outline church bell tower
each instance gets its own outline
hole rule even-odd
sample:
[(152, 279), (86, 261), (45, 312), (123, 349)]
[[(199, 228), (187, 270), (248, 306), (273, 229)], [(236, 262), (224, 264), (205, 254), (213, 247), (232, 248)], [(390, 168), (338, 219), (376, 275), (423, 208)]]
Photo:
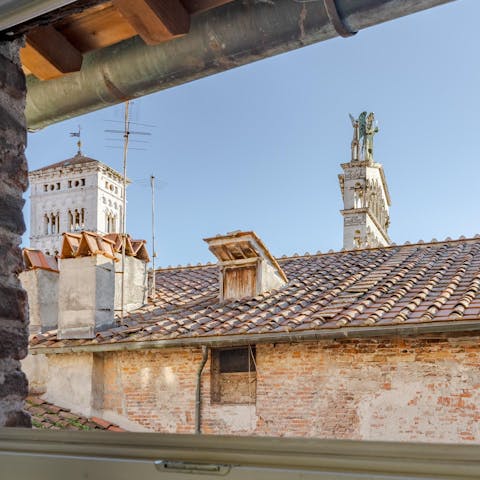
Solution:
[(388, 232), (390, 222), (389, 209), (391, 202), (382, 165), (374, 161), (373, 148), (373, 137), (379, 131), (373, 113), (362, 112), (357, 120), (350, 115), (353, 129), (353, 139), (351, 145), (351, 159), (349, 163), (340, 164), (344, 173), (338, 175), (344, 206), (341, 211), (344, 221), (343, 246), (345, 250), (386, 246), (391, 243)]

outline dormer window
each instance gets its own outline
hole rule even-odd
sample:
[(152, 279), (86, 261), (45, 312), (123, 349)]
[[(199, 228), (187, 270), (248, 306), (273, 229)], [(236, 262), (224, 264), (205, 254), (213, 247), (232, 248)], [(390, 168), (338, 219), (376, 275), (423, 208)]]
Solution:
[(219, 236), (205, 239), (211, 251), (219, 259), (220, 273), (220, 300), (234, 300), (257, 295), (283, 286), (287, 281), (285, 274), (275, 259), (254, 232), (234, 232), (223, 236)]

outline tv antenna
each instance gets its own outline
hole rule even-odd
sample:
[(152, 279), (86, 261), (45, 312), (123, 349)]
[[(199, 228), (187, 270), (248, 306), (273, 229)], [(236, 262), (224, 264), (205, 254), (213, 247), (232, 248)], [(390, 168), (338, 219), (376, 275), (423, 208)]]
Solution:
[(125, 107), (123, 124), (124, 126), (123, 130), (111, 129), (104, 130), (105, 132), (123, 135), (123, 185), (122, 208), (121, 228), (120, 229), (122, 254), (121, 261), (121, 273), (121, 293), (120, 318), (123, 319), (125, 312), (125, 286), (126, 242), (126, 220), (127, 222), (126, 207), (127, 167), (127, 163), (130, 137), (132, 135), (141, 135), (148, 136), (152, 133), (144, 131), (134, 131), (130, 130), (130, 126), (134, 123), (130, 121), (130, 100), (125, 101)]
[(155, 261), (156, 257), (155, 234), (155, 177), (153, 174), (150, 176), (151, 196), (151, 206), (152, 240), (152, 289), (151, 296), (153, 300), (155, 300), (156, 294), (156, 284)]

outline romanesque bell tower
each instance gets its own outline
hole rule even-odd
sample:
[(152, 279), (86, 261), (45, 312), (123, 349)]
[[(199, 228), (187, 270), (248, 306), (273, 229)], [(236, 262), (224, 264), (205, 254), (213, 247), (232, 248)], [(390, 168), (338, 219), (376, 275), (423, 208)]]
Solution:
[(121, 232), (123, 192), (123, 176), (102, 162), (85, 156), (81, 152), (79, 143), (79, 152), (72, 158), (29, 172), (31, 209), (30, 228), (30, 247), (41, 250), (55, 256), (60, 249), (63, 232), (78, 232), (85, 230), (103, 233)]
[(348, 250), (358, 248), (369, 248), (389, 245), (391, 242), (388, 235), (388, 228), (390, 223), (389, 210), (391, 202), (382, 165), (374, 161), (373, 148), (373, 137), (379, 131), (373, 113), (362, 112), (357, 120), (350, 115), (353, 128), (353, 139), (351, 145), (351, 161), (340, 165), (345, 173), (339, 175), (340, 186), (345, 209), (341, 210), (344, 221), (343, 247)]

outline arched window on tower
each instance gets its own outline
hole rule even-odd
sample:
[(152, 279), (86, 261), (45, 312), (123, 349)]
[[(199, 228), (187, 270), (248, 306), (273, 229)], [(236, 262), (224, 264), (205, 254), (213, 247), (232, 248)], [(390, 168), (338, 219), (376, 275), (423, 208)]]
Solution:
[(74, 230), (76, 231), (80, 230), (81, 221), (81, 217), (80, 213), (78, 209), (75, 209), (74, 214)]
[(112, 212), (108, 210), (105, 213), (105, 231), (108, 233), (113, 233), (117, 232), (117, 215), (116, 215)]
[(74, 221), (73, 214), (71, 210), (68, 210), (68, 224), (67, 226), (69, 231), (72, 232), (74, 231)]
[(80, 214), (80, 223), (82, 231), (84, 228), (85, 230), (85, 208), (82, 208)]
[(50, 220), (48, 215), (46, 213), (44, 216), (43, 229), (43, 233), (44, 235), (48, 235), (49, 233), (49, 228)]
[(53, 212), (51, 215), (50, 231), (50, 235), (51, 233), (52, 235), (56, 233), (57, 225), (56, 216)]

